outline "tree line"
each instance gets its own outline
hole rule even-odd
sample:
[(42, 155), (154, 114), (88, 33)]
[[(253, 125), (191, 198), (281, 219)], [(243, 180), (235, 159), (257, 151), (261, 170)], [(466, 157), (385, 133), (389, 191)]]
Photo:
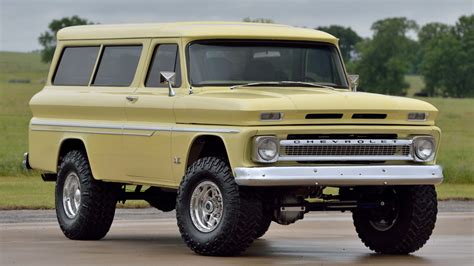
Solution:
[[(370, 38), (362, 38), (351, 28), (338, 25), (323, 26), (315, 28), (329, 33), (339, 38), (339, 42), (341, 53), (349, 73), (358, 73), (361, 77), (359, 88), (366, 91), (394, 95), (405, 95), (409, 85), (405, 80), (405, 75), (410, 74), (422, 75), (425, 82), (425, 87), (419, 95), (430, 96), (457, 97), (474, 97), (474, 15), (461, 16), (454, 25), (439, 23), (429, 23), (420, 27), (416, 22), (403, 17), (387, 18), (374, 22), (371, 27), (374, 35)], [(51, 62), (55, 47), (55, 37), (60, 28), (76, 25), (93, 24), (93, 22), (76, 16), (51, 21), (47, 31), (40, 35), (39, 42), (43, 46), (42, 57), (43, 62)], [(274, 23), (273, 19), (261, 18), (244, 18), (243, 22)]]
[(359, 36), (349, 27), (344, 27), (335, 25), (315, 28), (332, 34), (340, 39), (340, 45), (341, 53), (345, 60), (349, 72), (361, 74), (361, 81), (360, 88), (367, 91), (395, 95), (405, 95), (408, 85), (403, 77), (407, 74), (415, 74), (422, 75), (425, 82), (425, 87), (419, 95), (453, 97), (474, 97), (474, 15), (460, 17), (454, 26), (441, 23), (428, 23), (421, 27), (414, 21), (403, 17), (382, 19), (373, 23), (371, 29), (373, 33), (373, 37), (364, 39)]

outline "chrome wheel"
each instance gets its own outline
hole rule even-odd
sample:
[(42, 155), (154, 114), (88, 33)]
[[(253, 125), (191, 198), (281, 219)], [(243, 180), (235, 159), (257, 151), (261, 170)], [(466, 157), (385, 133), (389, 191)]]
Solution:
[(217, 228), (222, 218), (223, 212), (223, 200), (222, 195), (220, 190), (216, 184), (210, 181), (204, 181), (197, 185), (192, 194), (190, 202), (190, 215), (193, 223), (196, 228), (200, 231), (206, 233), (213, 231)]
[(79, 178), (76, 173), (70, 172), (66, 178), (63, 188), (63, 207), (66, 214), (68, 218), (73, 219), (77, 216), (81, 202), (81, 191)]

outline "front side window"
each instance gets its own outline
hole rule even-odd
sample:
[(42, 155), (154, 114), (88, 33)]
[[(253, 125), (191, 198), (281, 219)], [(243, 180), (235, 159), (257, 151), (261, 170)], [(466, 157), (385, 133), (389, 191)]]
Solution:
[(142, 46), (104, 46), (102, 54), (94, 80), (92, 84), (98, 86), (129, 86), (133, 80), (135, 75), (140, 57)]
[(188, 47), (188, 59), (190, 80), (192, 85), (197, 86), (228, 85), (233, 85), (257, 82), (277, 82), (282, 81), (311, 82), (341, 88), (349, 88), (344, 74), (341, 61), (336, 47), (330, 44), (271, 41), (203, 41), (191, 43)]
[(89, 46), (87, 47), (66, 47), (63, 51), (52, 82), (54, 85), (87, 86), (89, 83), (99, 51), (99, 46)]
[(168, 85), (160, 83), (160, 72), (164, 71), (171, 72), (175, 72), (175, 81), (173, 85), (176, 87), (181, 87), (181, 73), (180, 69), (179, 56), (178, 45), (174, 44), (161, 44), (155, 48), (152, 60), (146, 80), (145, 85), (147, 87), (164, 87)]

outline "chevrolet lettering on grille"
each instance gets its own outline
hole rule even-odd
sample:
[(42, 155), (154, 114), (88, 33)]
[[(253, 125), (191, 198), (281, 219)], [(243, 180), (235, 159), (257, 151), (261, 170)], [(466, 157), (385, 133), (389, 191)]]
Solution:
[(393, 139), (385, 139), (377, 140), (369, 139), (371, 140), (363, 139), (354, 140), (350, 139), (335, 139), (329, 140), (325, 139), (322, 139), (318, 140), (293, 140), (293, 144), (298, 145), (325, 144), (323, 145), (340, 144), (359, 144), (363, 145), (378, 144), (395, 144), (399, 143), (399, 140)]
[(398, 139), (310, 139), (300, 140), (280, 140), (280, 152), (279, 161), (380, 161), (413, 160), (412, 151), (412, 140)]

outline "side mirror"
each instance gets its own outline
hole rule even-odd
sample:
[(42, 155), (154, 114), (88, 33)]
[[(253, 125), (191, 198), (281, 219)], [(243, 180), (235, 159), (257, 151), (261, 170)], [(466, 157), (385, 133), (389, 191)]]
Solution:
[(348, 75), (349, 80), (351, 88), (354, 90), (352, 91), (357, 91), (357, 87), (359, 83), (359, 75)]
[(175, 96), (175, 91), (173, 90), (172, 83), (174, 83), (175, 77), (175, 72), (160, 71), (160, 83), (167, 83), (168, 85), (169, 92), (169, 96)]

